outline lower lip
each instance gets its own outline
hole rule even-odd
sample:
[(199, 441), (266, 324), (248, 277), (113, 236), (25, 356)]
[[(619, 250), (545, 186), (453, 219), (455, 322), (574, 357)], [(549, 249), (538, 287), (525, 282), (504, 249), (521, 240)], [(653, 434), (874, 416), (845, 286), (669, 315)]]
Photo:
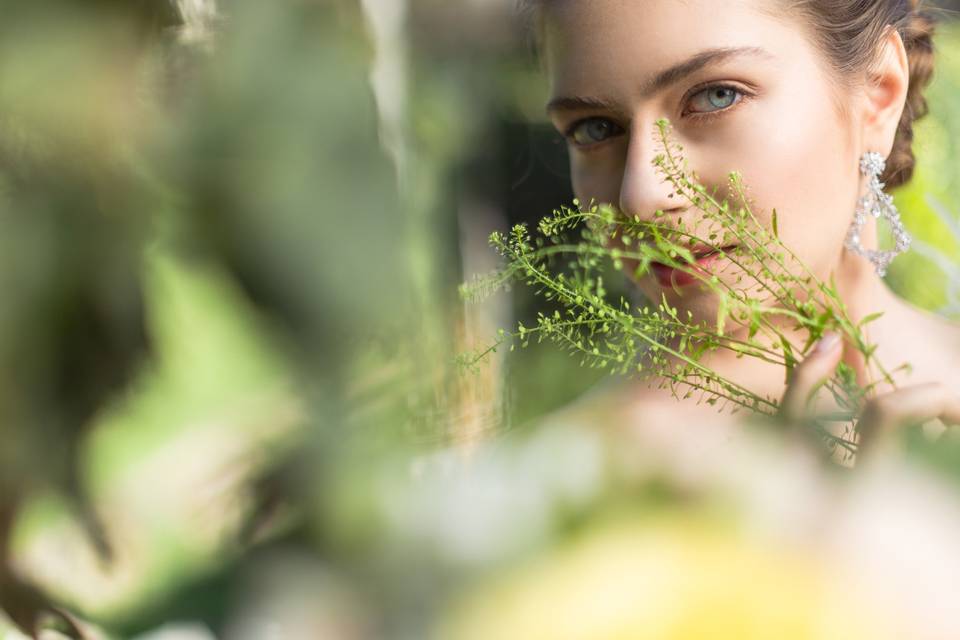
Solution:
[[(651, 266), (656, 279), (661, 286), (666, 287), (683, 287), (691, 285), (700, 280), (694, 274), (670, 267), (660, 263), (654, 262)], [(694, 270), (698, 271), (705, 276), (709, 275), (708, 268), (713, 262), (724, 254), (719, 251), (701, 257), (693, 263)]]

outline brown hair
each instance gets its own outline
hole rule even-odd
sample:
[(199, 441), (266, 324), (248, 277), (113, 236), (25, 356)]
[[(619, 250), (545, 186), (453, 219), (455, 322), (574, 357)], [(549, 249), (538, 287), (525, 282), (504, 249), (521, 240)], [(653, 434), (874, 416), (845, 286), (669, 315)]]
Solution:
[[(902, 38), (909, 61), (909, 88), (891, 152), (886, 162), (886, 168), (881, 178), (888, 188), (900, 186), (912, 177), (915, 161), (912, 149), (914, 122), (928, 113), (928, 107), (923, 92), (931, 80), (934, 68), (934, 49), (933, 38), (939, 10), (927, 6), (924, 0), (773, 0), (777, 11), (771, 15), (781, 18), (785, 15), (801, 18), (802, 23), (809, 26), (813, 42), (823, 54), (836, 79), (847, 85), (856, 78), (864, 78), (868, 70), (878, 61), (879, 43), (886, 34), (888, 26), (897, 30)], [(535, 31), (542, 34), (542, 17), (534, 10), (552, 0), (520, 0), (521, 11), (536, 21)]]

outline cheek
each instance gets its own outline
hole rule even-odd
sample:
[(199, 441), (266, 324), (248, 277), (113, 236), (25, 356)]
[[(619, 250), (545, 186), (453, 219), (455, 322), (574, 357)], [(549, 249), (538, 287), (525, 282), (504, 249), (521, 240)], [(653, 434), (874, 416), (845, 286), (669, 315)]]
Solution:
[(857, 195), (858, 171), (851, 136), (851, 127), (840, 121), (823, 89), (806, 85), (805, 90), (788, 93), (751, 111), (745, 119), (743, 128), (731, 143), (737, 151), (734, 163), (742, 174), (754, 212), (760, 220), (769, 223), (773, 209), (777, 209), (779, 236), (785, 244), (815, 271), (823, 273), (839, 258), (844, 237), (852, 216)]
[(626, 152), (618, 142), (591, 153), (585, 153), (572, 149), (568, 150), (570, 161), (571, 185), (575, 195), (586, 205), (590, 200), (617, 205), (619, 202)]

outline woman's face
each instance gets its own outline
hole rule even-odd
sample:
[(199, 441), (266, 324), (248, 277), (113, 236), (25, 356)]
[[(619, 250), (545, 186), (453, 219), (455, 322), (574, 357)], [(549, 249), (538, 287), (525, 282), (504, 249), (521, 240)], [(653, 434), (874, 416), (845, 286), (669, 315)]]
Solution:
[[(651, 162), (662, 149), (655, 139), (657, 118), (668, 118), (690, 168), (708, 189), (717, 188), (724, 197), (729, 171), (741, 172), (755, 215), (765, 224), (776, 208), (780, 240), (824, 280), (838, 266), (860, 187), (858, 129), (842, 119), (826, 64), (807, 38), (800, 23), (764, 12), (760, 0), (555, 0), (545, 10), (545, 50), (553, 95), (547, 110), (556, 128), (567, 136), (574, 193), (583, 202), (611, 203), (628, 216), (651, 220), (655, 211), (664, 210), (663, 224), (697, 230), (697, 212), (676, 197)], [(666, 295), (669, 302), (705, 320), (716, 316), (716, 296), (698, 284), (679, 287), (664, 285), (651, 273), (637, 283), (651, 301)], [(722, 257), (710, 269), (729, 283), (736, 277), (736, 268)]]

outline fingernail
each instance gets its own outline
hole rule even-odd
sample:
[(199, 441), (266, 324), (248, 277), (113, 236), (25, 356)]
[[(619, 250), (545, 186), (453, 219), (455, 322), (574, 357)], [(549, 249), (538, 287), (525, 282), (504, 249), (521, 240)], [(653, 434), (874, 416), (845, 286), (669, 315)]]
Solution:
[(821, 339), (816, 344), (813, 352), (819, 354), (830, 352), (838, 346), (840, 342), (840, 335), (836, 332), (825, 332)]

